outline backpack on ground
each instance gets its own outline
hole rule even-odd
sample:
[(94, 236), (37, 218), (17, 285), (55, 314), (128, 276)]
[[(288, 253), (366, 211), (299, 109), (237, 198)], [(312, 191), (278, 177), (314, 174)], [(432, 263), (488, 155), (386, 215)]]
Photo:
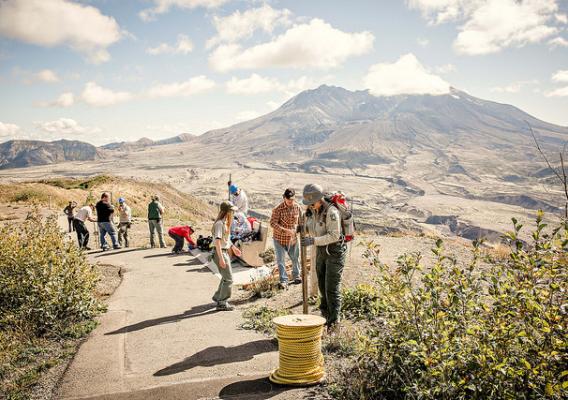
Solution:
[(339, 211), (341, 219), (341, 223), (343, 238), (343, 242), (349, 242), (353, 240), (355, 236), (355, 225), (353, 216), (352, 212), (347, 203), (347, 199), (345, 195), (341, 192), (332, 193), (326, 194), (325, 199), (327, 201)]
[(202, 251), (206, 251), (206, 252), (210, 251), (212, 242), (213, 242), (213, 238), (212, 236), (204, 237), (200, 234), (196, 242), (197, 248), (198, 248)]

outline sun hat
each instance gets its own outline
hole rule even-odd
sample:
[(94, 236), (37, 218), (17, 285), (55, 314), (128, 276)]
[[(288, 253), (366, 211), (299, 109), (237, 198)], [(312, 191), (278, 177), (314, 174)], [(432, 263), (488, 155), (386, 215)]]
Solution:
[(232, 202), (228, 201), (223, 201), (220, 205), (220, 210), (224, 212), (235, 211), (239, 210), (238, 209)]

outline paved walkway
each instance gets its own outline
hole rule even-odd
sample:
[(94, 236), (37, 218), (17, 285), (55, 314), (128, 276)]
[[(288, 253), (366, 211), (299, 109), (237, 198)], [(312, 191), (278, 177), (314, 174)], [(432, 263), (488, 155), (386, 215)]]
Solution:
[(211, 297), (220, 281), (198, 258), (191, 255), (171, 255), (168, 249), (124, 249), (90, 255), (93, 261), (121, 265), (124, 273), (123, 282), (109, 300), (108, 311), (100, 319), (100, 324), (81, 347), (63, 378), (57, 399), (95, 398), (100, 399), (178, 399), (225, 398), (299, 398), (295, 390), (286, 393), (270, 384), (265, 377), (277, 366), (278, 359), (276, 347), (268, 338), (254, 332), (239, 329), (242, 311), (216, 312)]

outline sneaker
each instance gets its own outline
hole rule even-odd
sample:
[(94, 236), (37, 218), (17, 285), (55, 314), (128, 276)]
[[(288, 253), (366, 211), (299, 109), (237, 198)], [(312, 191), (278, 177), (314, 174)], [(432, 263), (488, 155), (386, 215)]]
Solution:
[(86, 246), (82, 249), (89, 251), (90, 250), (92, 250), (90, 247)]
[(288, 288), (288, 283), (286, 282), (281, 282), (278, 284), (278, 288), (283, 290), (287, 290)]
[(302, 281), (301, 277), (298, 277), (293, 280), (293, 284), (301, 284), (302, 282)]
[(113, 246), (113, 249), (116, 250), (123, 248), (120, 246)]
[(234, 306), (233, 306), (228, 303), (223, 303), (225, 304), (218, 304), (216, 308), (216, 310), (221, 311), (232, 311), (234, 310)]

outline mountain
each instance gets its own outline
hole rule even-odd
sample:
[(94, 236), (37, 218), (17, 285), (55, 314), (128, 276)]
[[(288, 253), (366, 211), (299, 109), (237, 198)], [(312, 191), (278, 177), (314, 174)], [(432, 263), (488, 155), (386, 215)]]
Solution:
[(350, 91), (343, 88), (323, 85), (316, 89), (301, 92), (274, 111), (261, 117), (225, 128), (207, 132), (196, 140), (202, 144), (237, 148), (255, 158), (288, 161), (304, 158), (305, 162), (331, 167), (346, 164), (353, 166), (377, 165), (405, 159), (410, 155), (426, 151), (439, 156), (456, 173), (465, 172), (459, 162), (464, 159), (472, 161), (479, 155), (502, 160), (528, 160), (535, 157), (534, 142), (527, 123), (534, 129), (542, 145), (547, 148), (554, 148), (564, 144), (568, 137), (568, 128), (546, 123), (513, 106), (480, 99), (453, 88), (446, 95), (402, 95), (383, 97), (374, 96), (368, 91)]
[(145, 137), (138, 140), (134, 142), (115, 142), (111, 143), (101, 146), (102, 149), (106, 150), (133, 151), (139, 150), (148, 147), (172, 144), (179, 143), (185, 143), (194, 140), (196, 136), (188, 133), (183, 133), (173, 137), (155, 141)]
[(23, 140), (12, 140), (0, 144), (0, 169), (26, 167), (30, 166), (52, 164), (67, 161), (84, 161), (99, 159), (99, 153), (96, 147), (90, 144), (78, 141), (61, 140), (52, 142)]

